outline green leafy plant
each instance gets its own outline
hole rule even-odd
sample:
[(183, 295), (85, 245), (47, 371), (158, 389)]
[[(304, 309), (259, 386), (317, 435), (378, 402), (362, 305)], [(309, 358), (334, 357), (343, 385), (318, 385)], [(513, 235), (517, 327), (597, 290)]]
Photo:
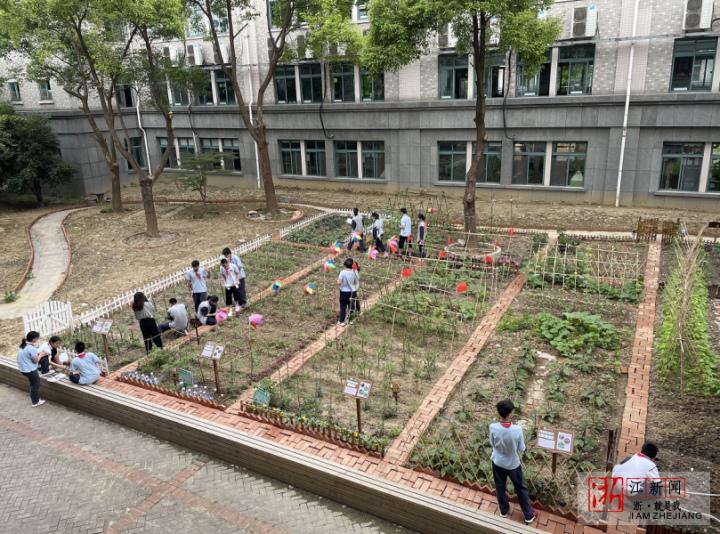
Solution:
[(14, 291), (10, 290), (8, 290), (4, 292), (4, 299), (5, 303), (11, 303), (17, 300), (17, 295)]
[(526, 330), (533, 328), (536, 320), (526, 312), (518, 317), (514, 315), (512, 308), (510, 308), (503, 316), (495, 331), (500, 333), (507, 332), (513, 333)]
[(569, 356), (577, 353), (582, 350), (592, 351), (596, 347), (607, 349), (618, 348), (618, 339), (611, 324), (601, 320), (598, 315), (592, 315), (586, 312), (575, 312), (571, 313), (564, 313), (565, 320), (546, 313), (542, 313), (538, 315), (536, 326), (536, 332), (547, 342), (558, 350), (561, 354)]

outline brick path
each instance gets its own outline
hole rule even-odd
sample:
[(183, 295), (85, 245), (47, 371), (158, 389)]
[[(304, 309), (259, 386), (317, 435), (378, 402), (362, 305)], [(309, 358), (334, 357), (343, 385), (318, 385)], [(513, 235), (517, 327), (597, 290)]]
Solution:
[(421, 405), (415, 412), (387, 452), (385, 460), (396, 465), (402, 465), (412, 452), (424, 432), (444, 406), (457, 384), (459, 384), (469, 367), (475, 362), (476, 358), (514, 299), (520, 292), (526, 280), (525, 275), (520, 272), (481, 321), (477, 328), (451, 365), (447, 368), (445, 373), (435, 384)]
[(628, 383), (626, 389), (626, 400), (618, 449), (618, 458), (622, 458), (639, 452), (645, 439), (651, 365), (654, 336), (655, 309), (660, 265), (661, 247), (660, 243), (654, 243), (649, 246), (645, 275), (645, 297), (640, 301), (635, 339), (631, 361), (628, 371)]
[(410, 531), (368, 515), (225, 463), (212, 460), (188, 450), (50, 402), (39, 409), (31, 409), (26, 393), (0, 384), (0, 402), (5, 409), (0, 417), (0, 522), (2, 534), (99, 533), (117, 534), (156, 533), (194, 534), (203, 533), (223, 534), (230, 532), (274, 534), (349, 533), (359, 532), (402, 533)]

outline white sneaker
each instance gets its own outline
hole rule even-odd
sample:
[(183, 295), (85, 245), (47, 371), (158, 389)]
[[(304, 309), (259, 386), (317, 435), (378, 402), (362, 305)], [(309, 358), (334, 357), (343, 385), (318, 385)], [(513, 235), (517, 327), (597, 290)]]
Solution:
[(338, 321), (337, 325), (340, 326), (345, 326), (345, 323)]
[(31, 407), (34, 408), (42, 405), (46, 402), (43, 400), (41, 398), (37, 404), (32, 404)]
[(56, 372), (53, 368), (46, 373), (42, 375), (47, 377), (55, 373)]
[(238, 313), (241, 311), (241, 307), (238, 305), (236, 305), (235, 308), (235, 312)]
[(384, 257), (388, 257), (389, 255), (386, 251), (383, 256)]

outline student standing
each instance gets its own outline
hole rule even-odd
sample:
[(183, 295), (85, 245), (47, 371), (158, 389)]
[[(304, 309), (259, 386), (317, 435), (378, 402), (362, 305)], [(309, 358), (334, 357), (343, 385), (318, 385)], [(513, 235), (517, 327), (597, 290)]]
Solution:
[[(405, 252), (405, 244), (408, 239), (411, 235), (412, 231), (412, 222), (410, 217), (408, 216), (406, 208), (401, 208), (400, 211), (402, 215), (400, 223), (400, 232), (399, 249), (403, 252)], [(407, 247), (411, 249), (411, 244)]]
[[(358, 208), (353, 208), (353, 212), (354, 216), (351, 223), (353, 232), (359, 233), (358, 240), (359, 246), (359, 250), (361, 253), (364, 252), (364, 238), (363, 234), (364, 228), (363, 217), (359, 212)], [(354, 241), (355, 240), (351, 239), (347, 247), (348, 251), (352, 250)]]
[(208, 300), (201, 303), (198, 309), (197, 315), (203, 325), (216, 325), (217, 323), (216, 317), (217, 311), (217, 306), (220, 299), (216, 296), (211, 296)]
[(73, 359), (70, 365), (70, 373), (69, 378), (73, 383), (81, 385), (89, 385), (95, 383), (99, 378), (101, 373), (96, 364), (101, 360), (93, 353), (85, 351), (85, 343), (78, 341), (75, 345), (75, 351), (78, 353), (76, 358)]
[(160, 333), (164, 332), (171, 329), (182, 331), (186, 330), (188, 326), (187, 309), (186, 305), (178, 302), (176, 298), (169, 299), (170, 307), (167, 314), (168, 322), (163, 322), (157, 325)]
[(38, 349), (38, 353), (40, 357), (40, 362), (39, 360), (42, 375), (50, 375), (56, 372), (54, 369), (50, 369), (50, 366), (63, 370), (65, 368), (61, 363), (58, 356), (58, 348), (61, 342), (61, 338), (58, 336), (52, 336), (49, 340), (41, 345)]
[(30, 391), (32, 407), (38, 407), (46, 402), (39, 398), (40, 380), (37, 370), (37, 364), (40, 358), (34, 345), (39, 339), (39, 335), (36, 331), (31, 331), (23, 338), (17, 354), (17, 362), (19, 371), (27, 377), (30, 383)]
[(136, 318), (139, 322), (140, 329), (144, 340), (146, 351), (152, 350), (153, 341), (158, 348), (163, 347), (159, 329), (154, 317), (155, 307), (142, 292), (137, 292), (134, 297), (132, 308)]
[(246, 299), (245, 278), (246, 276), (241, 259), (237, 255), (232, 253), (230, 248), (225, 248), (222, 252), (226, 259), (235, 265), (238, 269), (240, 274), (239, 275), (238, 289), (240, 306), (243, 310), (246, 306)]
[(424, 214), (420, 213), (419, 212), (418, 217), (419, 221), (417, 238), (418, 240), (419, 256), (421, 260), (424, 258), (424, 254), (423, 249), (426, 237), (427, 225)]
[(210, 278), (210, 274), (207, 270), (200, 268), (200, 265), (199, 261), (195, 260), (191, 263), (192, 269), (187, 274), (186, 278), (189, 291), (192, 296), (196, 313), (201, 302), (205, 301), (207, 298), (207, 287), (206, 280)]
[(240, 272), (236, 265), (223, 258), (221, 261), (220, 273), (222, 277), (225, 291), (226, 306), (232, 306), (233, 300), (234, 298), (236, 304), (235, 309), (236, 312), (240, 312), (241, 308), (239, 289), (239, 280)]
[(372, 236), (376, 247), (379, 251), (384, 253), (384, 257), (388, 257), (388, 254), (382, 240), (382, 236), (384, 232), (383, 225), (383, 220), (379, 216), (377, 212), (372, 212), (373, 223)]
[(501, 517), (506, 518), (509, 512), (509, 504), (506, 491), (506, 482), (509, 477), (515, 489), (516, 494), (527, 524), (531, 524), (539, 513), (532, 508), (527, 487), (525, 483), (518, 453), (526, 450), (522, 428), (511, 423), (511, 418), (514, 408), (513, 402), (509, 400), (499, 401), (496, 406), (501, 422), (490, 424), (489, 429), (489, 440), (493, 450), (491, 457), (494, 481), (497, 490), (496, 494)]
[(340, 285), (340, 316), (338, 325), (344, 325), (348, 306), (351, 308), (348, 314), (348, 320), (349, 324), (353, 324), (354, 315), (360, 313), (360, 306), (357, 292), (359, 288), (359, 268), (352, 258), (347, 258), (344, 263), (345, 270), (340, 272), (337, 284)]

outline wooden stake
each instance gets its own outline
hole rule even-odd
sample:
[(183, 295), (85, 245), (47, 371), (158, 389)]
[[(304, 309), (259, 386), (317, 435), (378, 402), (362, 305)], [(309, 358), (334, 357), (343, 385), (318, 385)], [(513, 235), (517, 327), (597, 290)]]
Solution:
[(106, 334), (102, 334), (104, 345), (105, 352), (107, 361), (109, 362), (109, 349), (108, 345), (107, 336)]
[(358, 421), (358, 434), (362, 434), (361, 417), (361, 402), (359, 398), (356, 398), (357, 417)]
[(556, 473), (556, 469), (557, 453), (553, 452), (552, 455), (552, 471), (553, 477)]
[(213, 360), (213, 364), (216, 383), (216, 391), (218, 395), (220, 392), (220, 382), (219, 378), (218, 361), (214, 359)]

